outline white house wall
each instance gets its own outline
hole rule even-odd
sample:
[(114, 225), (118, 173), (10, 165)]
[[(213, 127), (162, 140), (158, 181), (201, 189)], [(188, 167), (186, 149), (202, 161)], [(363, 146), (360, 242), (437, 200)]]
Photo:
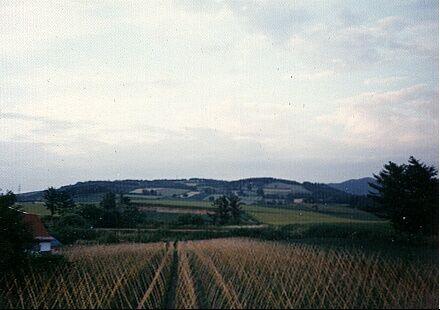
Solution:
[(40, 247), (40, 252), (50, 252), (51, 250), (51, 243), (49, 242), (41, 242), (39, 243)]

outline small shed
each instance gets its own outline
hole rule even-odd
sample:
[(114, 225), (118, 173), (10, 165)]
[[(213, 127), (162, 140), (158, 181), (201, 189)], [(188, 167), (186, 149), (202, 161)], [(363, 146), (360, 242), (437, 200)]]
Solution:
[(49, 253), (52, 251), (52, 242), (56, 239), (50, 235), (39, 216), (34, 214), (24, 213), (24, 222), (28, 224), (31, 228), (34, 237), (38, 243), (33, 250), (36, 252)]

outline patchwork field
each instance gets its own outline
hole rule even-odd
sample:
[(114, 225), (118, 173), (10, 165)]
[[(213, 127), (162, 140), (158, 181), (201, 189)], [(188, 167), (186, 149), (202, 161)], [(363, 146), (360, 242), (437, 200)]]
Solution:
[[(333, 204), (327, 205), (317, 205), (317, 210), (313, 209), (313, 204), (300, 204), (280, 207), (256, 206), (243, 205), (242, 210), (253, 219), (263, 224), (273, 225), (277, 226), (295, 224), (331, 224), (354, 223), (374, 224), (385, 225), (387, 222), (370, 213), (345, 206)], [(193, 214), (206, 215), (206, 213), (213, 209), (212, 202), (204, 201), (156, 199), (150, 200), (132, 201), (144, 212), (148, 212), (150, 218), (162, 221), (169, 222), (176, 220), (179, 214)], [(26, 212), (36, 214), (42, 216), (51, 214), (42, 203), (38, 202), (34, 203), (18, 203), (17, 207)]]
[(317, 246), (259, 241), (247, 239), (219, 239), (196, 242), (141, 244), (123, 244), (107, 246), (73, 246), (62, 251), (68, 261), (50, 269), (30, 269), (23, 278), (7, 275), (0, 279), (3, 286), (0, 292), (0, 308), (307, 308), (433, 308), (438, 306), (438, 267), (435, 259), (405, 259), (356, 250), (321, 248)]

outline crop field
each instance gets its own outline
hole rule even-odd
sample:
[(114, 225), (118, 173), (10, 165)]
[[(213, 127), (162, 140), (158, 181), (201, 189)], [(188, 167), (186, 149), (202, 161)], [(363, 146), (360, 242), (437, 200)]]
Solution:
[(243, 210), (257, 220), (262, 223), (273, 225), (303, 224), (334, 223), (383, 223), (386, 222), (374, 216), (362, 211), (353, 210), (349, 211), (345, 211), (347, 208), (333, 206), (329, 208), (330, 211), (323, 210), (319, 212), (311, 211), (307, 209), (279, 208), (273, 207), (248, 206), (243, 206)]
[(0, 294), (0, 308), (132, 308), (137, 307), (156, 308), (161, 305), (171, 262), (171, 250), (167, 250), (162, 244), (147, 244), (131, 245), (97, 246), (78, 246), (67, 249), (63, 253), (70, 263), (64, 264), (49, 272), (45, 270), (26, 272), (24, 279), (20, 284), (16, 279), (6, 279), (6, 286)]
[(130, 192), (130, 194), (137, 194), (142, 195), (147, 197), (151, 197), (151, 195), (143, 195), (143, 191), (146, 190), (155, 190), (158, 195), (166, 197), (170, 197), (174, 195), (179, 195), (184, 194), (189, 192), (191, 191), (187, 189), (175, 188), (140, 188)]
[(182, 208), (205, 209), (212, 209), (213, 207), (212, 202), (206, 201), (189, 200), (167, 199), (146, 199), (138, 198), (132, 195), (126, 195), (131, 198), (131, 202), (138, 204), (158, 206), (167, 206), (177, 208)]
[(33, 202), (35, 203), (29, 202), (19, 202), (21, 203), (16, 203), (14, 207), (18, 209), (28, 213), (40, 215), (41, 216), (50, 215), (50, 212), (45, 206), (42, 202)]
[(435, 260), (404, 259), (372, 253), (336, 248), (322, 248), (313, 245), (280, 243), (247, 239), (219, 239), (215, 240), (183, 242), (176, 244), (167, 243), (143, 244), (123, 244), (108, 246), (74, 246), (62, 251), (68, 261), (51, 270), (28, 270), (23, 277), (5, 275), (1, 280), (0, 308), (202, 308), (403, 308), (410, 307), (433, 308), (438, 306), (438, 267)]
[(319, 203), (315, 204), (311, 203), (304, 203), (298, 204), (288, 205), (286, 208), (294, 210), (306, 211), (310, 211), (328, 215), (336, 217), (340, 217), (344, 218), (361, 220), (368, 221), (376, 221), (380, 220), (377, 216), (371, 213), (342, 204), (325, 204)]

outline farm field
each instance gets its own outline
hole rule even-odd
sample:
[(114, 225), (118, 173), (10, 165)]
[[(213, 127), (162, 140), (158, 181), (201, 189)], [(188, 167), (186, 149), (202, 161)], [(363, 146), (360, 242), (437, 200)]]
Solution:
[(50, 212), (45, 206), (42, 202), (33, 202), (35, 203), (27, 202), (19, 202), (21, 203), (16, 203), (14, 207), (25, 212), (33, 214), (36, 214), (40, 216), (50, 215)]
[(1, 281), (4, 286), (0, 291), (0, 308), (307, 308), (403, 308), (408, 307), (433, 308), (438, 305), (438, 267), (435, 259), (426, 258), (406, 259), (361, 251), (336, 248), (323, 248), (313, 245), (280, 243), (237, 238), (173, 243), (130, 244), (67, 247), (62, 252), (67, 260), (49, 271), (36, 268), (29, 270), (22, 280), (5, 274)]
[(294, 210), (309, 211), (316, 212), (332, 216), (339, 217), (369, 221), (376, 221), (380, 219), (377, 216), (371, 213), (342, 204), (324, 204), (320, 203), (316, 204), (310, 203), (304, 203), (300, 204), (289, 205), (285, 208)]
[[(318, 205), (318, 211), (311, 211), (313, 210), (310, 204), (277, 207), (244, 205), (242, 207), (243, 211), (254, 219), (263, 224), (273, 225), (308, 224), (324, 224), (355, 223), (386, 224), (387, 222), (367, 212), (339, 205)], [(213, 208), (212, 203), (205, 201), (199, 201), (157, 199), (153, 200), (142, 200), (142, 202), (134, 201), (141, 211), (148, 212), (150, 218), (158, 221), (171, 222), (177, 219), (178, 215), (187, 213), (194, 214), (204, 214)], [(26, 212), (42, 216), (51, 215), (42, 202), (37, 202), (33, 203), (28, 202), (16, 204), (17, 208)]]
[[(246, 212), (258, 221), (262, 223), (273, 225), (305, 224), (334, 223), (385, 223), (387, 222), (365, 212), (342, 207), (332, 206), (331, 208), (332, 212), (327, 211), (318, 212), (306, 210), (302, 210), (287, 208), (266, 207), (252, 206), (243, 206), (243, 210)], [(357, 212), (362, 212), (359, 214), (355, 213)]]
[(189, 207), (195, 209), (212, 209), (213, 207), (212, 202), (207, 201), (189, 200), (167, 199), (146, 199), (138, 198), (132, 195), (126, 195), (131, 198), (131, 202), (138, 204), (150, 205), (161, 206), (167, 206), (176, 208), (180, 207), (181, 208), (187, 208)]

